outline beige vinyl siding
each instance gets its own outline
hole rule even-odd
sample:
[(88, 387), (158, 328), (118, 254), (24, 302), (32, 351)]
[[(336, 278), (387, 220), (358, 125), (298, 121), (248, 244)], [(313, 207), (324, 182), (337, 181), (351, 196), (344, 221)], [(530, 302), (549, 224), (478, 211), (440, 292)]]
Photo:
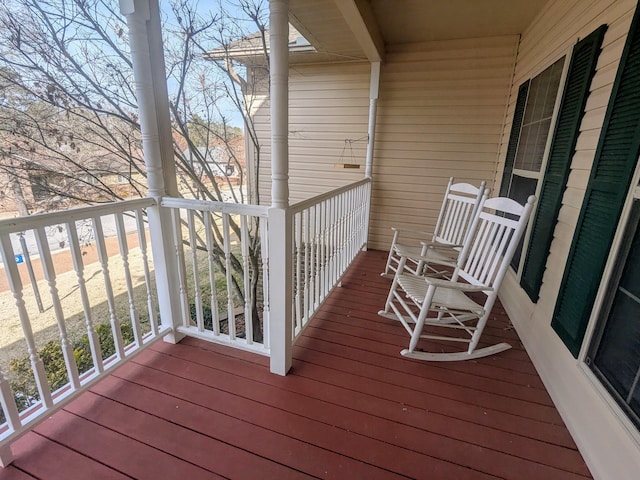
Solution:
[[(342, 63), (315, 65), (292, 65), (289, 77), (289, 167), (290, 204), (364, 178), (364, 171), (367, 143), (367, 128), (368, 122), (370, 67), (368, 63)], [(271, 166), (269, 101), (265, 101), (255, 117), (256, 127), (262, 146), (260, 166), (260, 188), (262, 204), (269, 204), (271, 196)], [(344, 164), (357, 164), (360, 168), (347, 169), (335, 167)]]
[(388, 249), (391, 242), (391, 226), (431, 231), (435, 225), (442, 197), (449, 177), (479, 185), (481, 181), (491, 182), (494, 177), (517, 47), (517, 36), (443, 41), (389, 47), (382, 67), (377, 122), (373, 175), (373, 191), (369, 243), (371, 248)]
[(636, 4), (636, 0), (552, 0), (522, 35), (494, 185), (500, 185), (505, 156), (519, 84), (539, 73), (562, 55), (567, 54), (579, 38), (583, 38), (602, 24), (608, 25), (581, 125), (575, 154), (571, 162), (571, 169), (548, 259), (538, 302), (534, 305), (521, 288), (515, 275), (511, 270), (505, 279), (500, 296), (520, 336), (590, 468), (596, 479), (635, 479), (640, 468), (639, 433), (633, 433), (625, 420), (618, 416), (607, 401), (580, 358), (575, 360), (550, 326), (564, 270), (588, 181), (620, 57)]

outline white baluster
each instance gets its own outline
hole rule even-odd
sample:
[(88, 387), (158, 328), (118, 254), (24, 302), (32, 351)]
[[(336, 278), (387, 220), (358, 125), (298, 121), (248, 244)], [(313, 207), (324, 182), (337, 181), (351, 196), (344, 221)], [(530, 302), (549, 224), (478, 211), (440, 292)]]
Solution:
[(301, 226), (301, 213), (296, 213), (293, 220), (294, 236), (294, 253), (295, 277), (294, 318), (294, 335), (298, 334), (304, 325), (302, 316), (301, 297)]
[[(9, 382), (0, 370), (0, 405), (6, 420), (6, 424), (9, 429), (7, 433), (12, 433), (21, 427), (21, 424), (18, 411), (13, 394), (11, 390)], [(5, 445), (4, 447), (0, 447), (0, 467), (5, 467), (13, 462), (13, 456), (11, 450), (10, 445)]]
[(337, 201), (336, 196), (329, 199), (330, 231), (330, 274), (328, 280), (327, 295), (332, 288), (336, 278), (337, 264)]
[(306, 208), (302, 213), (303, 223), (303, 231), (302, 240), (304, 248), (304, 268), (303, 277), (304, 281), (303, 300), (303, 306), (304, 316), (308, 321), (312, 313), (310, 306), (310, 289), (309, 291), (310, 283), (310, 208)]
[(208, 263), (209, 273), (209, 280), (211, 292), (210, 301), (210, 306), (212, 317), (212, 329), (216, 336), (220, 334), (219, 316), (217, 294), (215, 282), (214, 246), (211, 212), (206, 212), (204, 212), (204, 219), (206, 234), (206, 243)]
[(13, 295), (27, 346), (27, 350), (40, 398), (44, 406), (49, 409), (53, 404), (50, 388), (42, 360), (37, 351), (30, 322), (23, 295), (23, 288), (18, 269), (15, 260), (15, 254), (8, 235), (0, 235), (0, 251), (7, 276), (9, 287)]
[(0, 371), (0, 403), (8, 426), (11, 431), (15, 431), (21, 427), (21, 423), (18, 410), (13, 393), (10, 386), (10, 383), (1, 370)]
[(65, 319), (60, 300), (56, 280), (56, 275), (53, 263), (46, 233), (44, 227), (40, 227), (36, 229), (36, 237), (44, 276), (48, 284), (51, 297), (53, 310), (55, 315), (59, 331), (61, 346), (67, 372), (71, 385), (74, 390), (78, 389), (80, 385), (78, 370), (74, 355), (72, 346), (69, 342)]
[(119, 212), (115, 214), (117, 234), (121, 258), (123, 266), (123, 271), (125, 278), (129, 307), (129, 311), (132, 329), (136, 346), (139, 347), (142, 345), (142, 338), (138, 313), (136, 307), (132, 280), (130, 271), (129, 258), (129, 251), (126, 230), (124, 224), (123, 214)]
[(75, 221), (66, 224), (66, 225), (72, 259), (77, 278), (78, 286), (85, 319), (85, 325), (94, 366), (96, 373), (100, 373), (104, 370), (102, 359), (101, 348), (98, 336), (94, 326), (92, 312), (87, 290), (86, 281), (84, 277), (84, 268), (79, 240)]
[(203, 332), (204, 330), (203, 305), (201, 296), (199, 274), (197, 251), (197, 239), (195, 225), (194, 210), (187, 210), (189, 243), (191, 250), (192, 270), (193, 276), (194, 298), (196, 317), (196, 323), (198, 331)]
[(263, 316), (262, 320), (263, 336), (263, 344), (265, 348), (270, 349), (269, 327), (270, 315), (269, 267), (269, 245), (268, 222), (266, 218), (259, 218), (260, 234), (260, 245), (263, 273)]
[(151, 276), (147, 248), (145, 224), (143, 211), (140, 209), (136, 209), (135, 213), (139, 245), (144, 272), (145, 284), (150, 327), (153, 337), (158, 336), (158, 323), (156, 313), (156, 308), (152, 292)]
[(245, 330), (245, 337), (248, 344), (253, 344), (253, 325), (252, 290), (249, 259), (249, 235), (246, 215), (241, 215), (241, 251), (243, 264), (244, 282), (244, 297), (245, 301), (244, 306)]
[(223, 240), (225, 259), (225, 264), (227, 288), (227, 308), (228, 330), (230, 339), (235, 341), (236, 335), (235, 314), (234, 310), (233, 293), (232, 262), (231, 257), (230, 230), (230, 225), (229, 214), (225, 213), (223, 215)]
[(106, 297), (109, 311), (111, 328), (114, 341), (116, 355), (119, 360), (124, 358), (124, 349), (122, 333), (119, 321), (116, 314), (115, 306), (115, 302), (108, 264), (108, 255), (105, 242), (101, 217), (93, 217), (92, 220), (99, 261), (101, 265), (105, 287)]
[(182, 315), (182, 322), (185, 327), (190, 326), (191, 318), (187, 292), (185, 263), (183, 246), (182, 225), (180, 217), (180, 210), (176, 208), (172, 210), (173, 225), (175, 225), (174, 233), (174, 245), (177, 264), (178, 281)]
[(317, 259), (317, 232), (316, 227), (317, 217), (316, 213), (317, 209), (317, 205), (314, 205), (309, 208), (309, 215), (310, 231), (309, 235), (310, 251), (310, 265), (309, 298), (308, 308), (310, 313), (315, 310), (317, 296), (316, 289)]

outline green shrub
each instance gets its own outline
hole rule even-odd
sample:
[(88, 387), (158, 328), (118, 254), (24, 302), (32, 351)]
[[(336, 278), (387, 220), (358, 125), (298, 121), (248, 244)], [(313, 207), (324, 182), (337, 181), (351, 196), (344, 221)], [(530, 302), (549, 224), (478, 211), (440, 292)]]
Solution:
[[(12, 360), (9, 365), (9, 373), (10, 383), (19, 412), (32, 405), (39, 399), (39, 395), (29, 356)], [(37, 352), (43, 362), (49, 384), (53, 392), (69, 382), (61, 345), (58, 340), (50, 340)], [(73, 353), (80, 375), (94, 366), (87, 333), (77, 341), (73, 343)], [(102, 359), (106, 359), (115, 353), (115, 343), (109, 323), (99, 324), (96, 329), (102, 354)], [(129, 322), (121, 324), (122, 337), (125, 346), (134, 340), (133, 329)], [(4, 412), (0, 411), (0, 425), (6, 421)]]

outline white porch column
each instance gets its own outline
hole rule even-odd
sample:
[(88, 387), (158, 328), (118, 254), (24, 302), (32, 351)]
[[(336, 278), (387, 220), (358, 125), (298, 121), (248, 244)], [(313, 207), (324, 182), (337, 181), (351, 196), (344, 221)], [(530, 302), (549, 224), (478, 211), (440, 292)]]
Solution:
[[(371, 62), (370, 87), (370, 100), (368, 124), (368, 141), (365, 165), (365, 174), (366, 178), (372, 179), (372, 172), (374, 151), (377, 110), (377, 104), (379, 93), (379, 86), (381, 62)], [(369, 184), (369, 196), (366, 208), (365, 219), (366, 223), (365, 232), (365, 242), (367, 241), (370, 221), (370, 214), (373, 185)], [(364, 250), (367, 249), (366, 242)]]
[[(178, 195), (172, 143), (164, 58), (158, 0), (120, 0), (120, 10), (127, 20), (140, 122), (149, 196), (155, 197), (158, 202), (163, 195)], [(180, 318), (180, 304), (177, 289), (170, 287), (169, 279), (175, 277), (178, 268), (172, 234), (174, 226), (168, 210), (156, 206), (148, 209), (148, 218), (161, 320), (162, 325), (173, 328), (178, 326)], [(165, 338), (171, 342), (179, 341), (182, 337), (174, 333)]]
[(269, 270), (271, 303), (270, 332), (270, 371), (285, 376), (292, 364), (292, 288), (293, 284), (292, 251), (292, 232), (291, 219), (288, 211), (289, 203), (288, 168), (288, 0), (270, 0), (270, 83), (272, 202), (272, 207), (269, 211)]
[(378, 95), (379, 97), (380, 62), (371, 62), (370, 89), (370, 100), (368, 124), (368, 142), (365, 167), (365, 175), (368, 179), (372, 177), (372, 171), (374, 148), (376, 121)]

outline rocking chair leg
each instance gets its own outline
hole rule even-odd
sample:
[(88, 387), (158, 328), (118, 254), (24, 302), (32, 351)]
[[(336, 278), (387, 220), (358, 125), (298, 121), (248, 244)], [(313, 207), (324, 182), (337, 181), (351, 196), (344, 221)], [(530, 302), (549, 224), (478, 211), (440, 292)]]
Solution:
[(396, 273), (394, 276), (391, 288), (390, 288), (388, 296), (385, 305), (384, 313), (388, 313), (390, 310), (391, 303), (393, 300), (395, 291), (398, 285), (398, 280), (397, 278), (401, 273), (403, 271), (406, 260), (403, 256), (398, 265)]
[(425, 296), (424, 302), (412, 333), (410, 342), (409, 347), (409, 352), (413, 352), (417, 346), (424, 326), (429, 309), (428, 307), (431, 303), (435, 292), (435, 287), (430, 285)]

